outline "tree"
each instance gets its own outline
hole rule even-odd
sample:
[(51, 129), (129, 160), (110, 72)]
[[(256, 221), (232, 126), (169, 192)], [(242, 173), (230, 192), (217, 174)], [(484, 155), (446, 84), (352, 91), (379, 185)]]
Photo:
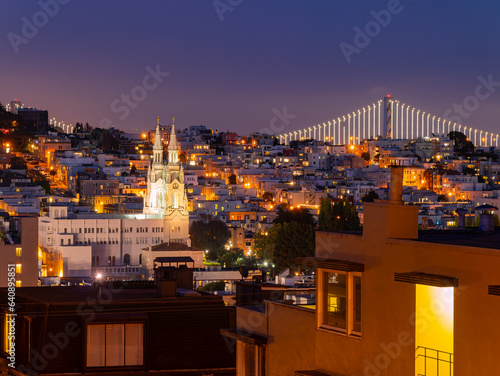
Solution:
[(219, 281), (215, 282), (212, 282), (208, 283), (205, 285), (198, 288), (199, 291), (204, 291), (208, 292), (215, 291), (225, 291), (225, 282), (223, 281)]
[(119, 135), (113, 133), (106, 129), (96, 128), (92, 129), (87, 122), (86, 129), (90, 129), (90, 139), (97, 141), (98, 147), (102, 149), (104, 153), (109, 153), (120, 148), (120, 142)]
[(224, 253), (224, 247), (231, 235), (230, 232), (225, 223), (219, 220), (211, 220), (210, 222), (206, 223), (202, 221), (197, 221), (193, 222), (190, 228), (190, 235), (193, 246), (204, 250), (208, 250), (207, 259), (214, 261), (218, 260)]
[(363, 152), (361, 155), (362, 158), (366, 160), (364, 161), (368, 161), (366, 162), (370, 161), (371, 157), (370, 159), (370, 154), (366, 152)]
[(84, 130), (85, 133), (91, 133), (93, 129), (89, 124), (88, 121), (85, 125)]
[(465, 175), (475, 176), (476, 174), (476, 172), (474, 168), (469, 167), (465, 167), (462, 169), (462, 173)]
[(0, 134), (0, 144), (9, 143), (12, 151), (21, 151), (25, 152), (29, 151), (28, 146), (33, 137), (35, 129), (31, 123), (24, 124), (22, 119), (18, 116), (1, 108), (0, 113), (0, 128), (3, 130)]
[(320, 231), (327, 231), (325, 230), (329, 227), (329, 223), (332, 221), (333, 215), (333, 208), (331, 203), (329, 199), (322, 199), (320, 205), (320, 210), (318, 216), (318, 227)]
[(320, 231), (348, 231), (359, 230), (362, 228), (360, 222), (359, 217), (355, 209), (346, 198), (331, 205), (330, 200), (324, 199), (321, 203), (319, 217), (318, 223)]
[(443, 194), (440, 194), (437, 199), (438, 202), (447, 202), (448, 200), (447, 196)]
[(38, 171), (33, 169), (31, 170), (27, 170), (27, 176), (33, 179), (34, 182), (40, 185), (40, 187), (44, 190), (47, 195), (50, 194), (51, 189), (50, 186), (50, 182)]
[(234, 268), (239, 266), (245, 262), (244, 251), (240, 249), (237, 249), (233, 250), (225, 251), (220, 258), (220, 264), (228, 268)]
[(315, 226), (315, 221), (313, 216), (308, 209), (304, 208), (299, 208), (292, 210), (286, 210), (281, 207), (278, 207), (278, 211), (277, 216), (273, 223), (282, 223), (280, 224), (291, 222), (297, 222), (306, 225), (310, 225)]
[(83, 124), (78, 122), (77, 122), (75, 126), (73, 131), (75, 132), (73, 133), (82, 133), (83, 131)]
[(23, 125), (22, 122), (21, 118), (19, 116), (5, 110), (6, 109), (2, 106), (0, 109), (0, 128), (3, 128), (11, 130), (11, 131), (18, 127), (18, 126)]
[(237, 184), (237, 178), (235, 174), (231, 174), (229, 177), (229, 184), (233, 184), (233, 185)]
[(132, 175), (136, 173), (137, 169), (135, 165), (131, 165), (133, 166), (130, 168), (130, 175)]
[(315, 228), (311, 225), (304, 225), (297, 222), (287, 222), (289, 223), (277, 224), (275, 230), (277, 232), (276, 241), (274, 247), (273, 258), (273, 262), (278, 270), (289, 268), (293, 271), (297, 269), (295, 262), (296, 257), (310, 257), (314, 256), (315, 250)]
[(256, 254), (258, 259), (262, 262), (266, 260), (273, 260), (274, 246), (276, 242), (276, 238), (278, 234), (273, 225), (270, 229), (256, 233), (253, 238), (254, 242), (253, 248)]
[(272, 262), (279, 271), (288, 268), (292, 270), (296, 270), (295, 259), (298, 257), (314, 256), (315, 240), (315, 229), (316, 225), (313, 217), (307, 209), (285, 210), (280, 207), (278, 210), (278, 215), (272, 226), (268, 230), (255, 234), (254, 239), (254, 249), (260, 261)]
[(21, 157), (13, 157), (12, 159), (11, 157), (10, 168), (12, 169), (21, 170), (25, 170), (27, 169), (27, 165), (25, 160)]
[(361, 199), (362, 202), (373, 202), (377, 199), (379, 199), (379, 196), (375, 191), (371, 190), (367, 193), (369, 194), (364, 195)]
[(467, 139), (466, 135), (460, 132), (455, 131), (451, 131), (448, 135), (449, 139), (454, 142), (454, 150), (455, 154), (459, 156), (463, 156), (472, 155), (474, 152), (474, 144)]
[(263, 196), (262, 194), (262, 199), (264, 199), (266, 201), (273, 201), (273, 194), (270, 192), (264, 192)]

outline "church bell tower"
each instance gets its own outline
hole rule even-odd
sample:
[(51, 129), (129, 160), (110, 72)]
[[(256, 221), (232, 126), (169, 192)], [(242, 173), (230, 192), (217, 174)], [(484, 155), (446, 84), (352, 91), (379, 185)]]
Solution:
[(168, 158), (166, 182), (167, 188), (167, 192), (165, 214), (165, 231), (166, 241), (173, 242), (181, 242), (185, 243), (188, 238), (189, 232), (189, 218), (188, 203), (185, 186), (184, 175), (184, 171), (182, 165), (179, 161), (179, 149), (175, 129), (175, 118), (172, 116), (172, 124), (168, 148)]
[(163, 145), (161, 137), (159, 121), (159, 117), (157, 117), (157, 121), (153, 151), (153, 158), (149, 165), (147, 180), (147, 188), (144, 200), (144, 205), (143, 214), (162, 214), (165, 207), (164, 173), (163, 152)]

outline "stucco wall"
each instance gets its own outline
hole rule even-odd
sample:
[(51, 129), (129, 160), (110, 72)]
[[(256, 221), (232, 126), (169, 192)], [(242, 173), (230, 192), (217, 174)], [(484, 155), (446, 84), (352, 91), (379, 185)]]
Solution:
[(454, 375), (486, 375), (500, 368), (500, 358), (496, 355), (498, 348), (496, 339), (500, 337), (500, 328), (497, 324), (500, 310), (500, 297), (488, 295), (488, 284), (500, 284), (500, 251), (489, 249), (430, 243), (409, 239), (388, 239), (383, 235), (390, 233), (411, 234), (412, 230), (404, 229), (413, 219), (400, 219), (393, 216), (388, 220), (387, 213), (380, 206), (375, 210), (365, 210), (366, 221), (372, 222), (373, 226), (366, 226), (362, 236), (320, 232), (316, 233), (316, 256), (360, 262), (364, 264), (362, 292), (362, 339), (356, 339), (325, 331), (316, 331), (316, 369), (323, 369), (347, 375), (400, 375), (413, 373), (415, 361), (415, 333), (425, 322), (415, 325), (416, 285), (394, 281), (394, 273), (416, 271), (457, 277), (460, 286), (455, 289), (454, 306)]

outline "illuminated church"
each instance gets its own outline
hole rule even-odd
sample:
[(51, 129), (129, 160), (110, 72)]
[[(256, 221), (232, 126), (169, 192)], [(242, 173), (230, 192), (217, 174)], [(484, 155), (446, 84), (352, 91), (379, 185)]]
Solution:
[[(173, 121), (168, 146), (168, 163), (163, 162), (163, 149), (158, 118), (155, 136), (153, 158), (149, 166), (143, 214), (76, 213), (69, 217), (67, 206), (50, 206), (48, 215), (39, 218), (39, 245), (49, 252), (57, 252), (63, 255), (63, 276), (68, 277), (88, 277), (100, 274), (106, 278), (119, 279), (146, 279), (145, 264), (142, 259), (146, 249), (162, 245), (169, 248), (170, 254), (184, 250), (190, 246), (188, 202), (185, 187), (183, 167), (179, 161), (179, 150)], [(202, 263), (202, 257), (197, 261)], [(175, 243), (183, 243), (182, 246)]]
[(153, 158), (150, 163), (147, 178), (147, 190), (144, 199), (144, 214), (151, 215), (156, 215), (160, 218), (164, 219), (165, 237), (165, 241), (170, 242), (181, 242), (185, 243), (188, 238), (189, 228), (189, 221), (188, 202), (185, 188), (184, 175), (184, 171), (182, 165), (179, 161), (179, 150), (175, 130), (174, 117), (172, 117), (172, 124), (168, 146), (168, 161), (164, 164), (163, 157), (163, 146), (160, 133), (159, 117), (157, 123), (153, 151)]

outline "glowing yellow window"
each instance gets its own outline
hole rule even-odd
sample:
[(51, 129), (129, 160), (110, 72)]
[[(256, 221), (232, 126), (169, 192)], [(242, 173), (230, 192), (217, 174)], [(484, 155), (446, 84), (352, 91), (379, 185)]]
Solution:
[(21, 281), (17, 280), (16, 283), (16, 287), (21, 287), (22, 283)]
[(17, 273), (21, 274), (22, 272), (22, 264), (16, 264), (16, 273)]
[(16, 250), (16, 255), (17, 257), (21, 257), (22, 255), (22, 249), (21, 247), (17, 247)]
[(415, 367), (416, 375), (424, 374), (430, 376), (435, 376), (440, 375), (449, 376), (453, 376), (454, 350), (454, 296), (455, 292), (453, 287), (436, 287), (416, 284), (416, 312), (415, 322), (420, 323), (426, 323), (425, 327), (423, 326), (416, 326), (415, 336), (416, 352), (416, 360)]

